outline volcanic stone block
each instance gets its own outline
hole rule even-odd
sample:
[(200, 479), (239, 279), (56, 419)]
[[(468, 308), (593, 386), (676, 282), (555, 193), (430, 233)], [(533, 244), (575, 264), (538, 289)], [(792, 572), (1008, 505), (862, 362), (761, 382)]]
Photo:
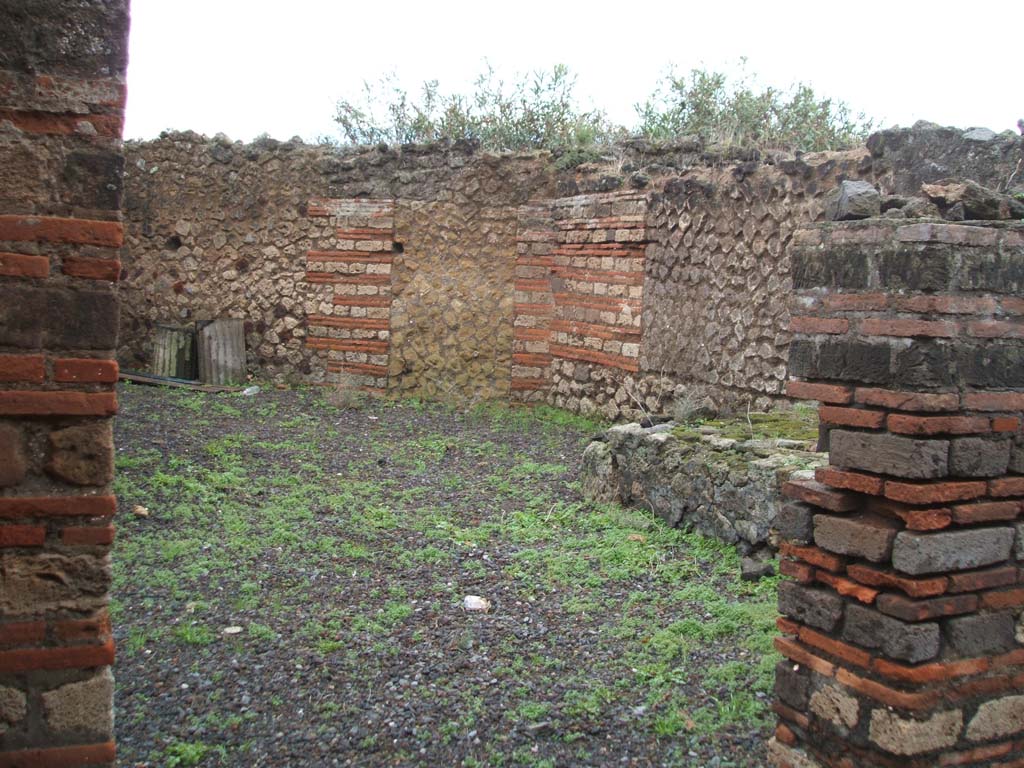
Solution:
[(970, 569), (1004, 561), (1009, 557), (1014, 538), (1014, 529), (1005, 527), (919, 534), (905, 531), (898, 534), (894, 544), (892, 558), (894, 569), (913, 575), (928, 574)]
[(924, 342), (918, 341), (896, 352), (893, 362), (892, 381), (894, 388), (915, 391), (951, 387), (957, 380), (957, 371), (955, 353), (949, 346), (935, 342)]
[(116, 296), (112, 290), (73, 290), (55, 286), (23, 285), (5, 286), (5, 300), (0, 303), (0, 345), (29, 348), (72, 349), (110, 349), (114, 346), (118, 327), (118, 306)]
[(978, 437), (966, 437), (952, 440), (950, 455), (950, 474), (959, 477), (995, 477), (1005, 474), (1008, 468), (1010, 455), (1010, 442), (1006, 439), (989, 439)]
[(947, 645), (959, 657), (970, 658), (1007, 652), (1015, 647), (1015, 620), (1013, 614), (1005, 612), (958, 617), (946, 621), (944, 631)]
[(109, 668), (105, 668), (102, 672), (85, 681), (68, 684), (42, 694), (42, 699), (47, 721), (51, 728), (57, 732), (74, 731), (83, 731), (100, 735), (109, 734), (113, 726), (113, 713), (111, 704), (113, 695), (113, 678)]
[(948, 474), (949, 441), (943, 440), (916, 439), (885, 433), (868, 433), (832, 429), (830, 436), (830, 460), (833, 465), (849, 469), (857, 469), (911, 479), (932, 479), (944, 477)]
[(911, 291), (941, 291), (949, 289), (955, 270), (954, 250), (949, 246), (933, 244), (923, 245), (903, 244), (894, 251), (883, 254), (879, 266), (879, 275), (882, 286), (888, 289), (903, 289)]
[(0, 686), (0, 734), (3, 734), (5, 724), (14, 724), (23, 719), (27, 713), (27, 702), (25, 694), (16, 689), (3, 686)]
[(865, 219), (879, 216), (881, 212), (881, 196), (878, 190), (869, 182), (856, 180), (845, 180), (840, 183), (838, 188), (826, 198), (825, 211), (826, 218), (831, 221), (844, 221)]
[(50, 474), (68, 482), (80, 485), (105, 485), (113, 480), (113, 440), (111, 426), (108, 421), (98, 421), (57, 430), (50, 433), (50, 454), (46, 469)]
[(774, 688), (775, 693), (783, 702), (797, 710), (802, 710), (807, 706), (809, 690), (809, 677), (807, 671), (804, 667), (795, 664), (791, 661), (784, 659), (777, 664)]
[(800, 622), (827, 632), (834, 631), (843, 615), (843, 600), (839, 595), (830, 590), (804, 587), (792, 582), (783, 582), (779, 587), (779, 612)]
[(21, 431), (12, 425), (0, 425), (0, 487), (16, 485), (22, 481), (26, 475), (28, 466), (24, 451), (24, 441)]
[(961, 290), (973, 290), (990, 292), (1000, 294), (1010, 294), (1019, 295), (1024, 294), (1024, 262), (1019, 253), (1011, 252), (1000, 254), (988, 250), (974, 249), (962, 249), (962, 262), (960, 284)]
[(0, 612), (11, 615), (30, 615), (58, 609), (89, 610), (105, 603), (111, 577), (108, 558), (83, 555), (71, 557), (55, 554), (40, 554), (31, 556), (7, 555), (0, 557)]
[(940, 629), (938, 623), (933, 622), (909, 624), (887, 616), (871, 608), (852, 604), (847, 607), (846, 618), (842, 634), (843, 639), (867, 648), (880, 650), (889, 657), (914, 663), (933, 658), (938, 654), (940, 645)]
[(960, 709), (936, 713), (926, 719), (904, 719), (894, 712), (886, 709), (874, 709), (871, 713), (869, 737), (875, 744), (890, 753), (906, 756), (920, 754), (950, 747), (957, 743), (963, 724), (963, 715)]
[(810, 710), (818, 716), (841, 728), (855, 728), (859, 719), (859, 701), (845, 692), (841, 687), (834, 685), (826, 685), (812, 695), (810, 702)]
[(780, 505), (774, 524), (776, 532), (784, 539), (793, 543), (806, 544), (813, 539), (813, 519), (815, 508), (808, 504), (792, 500), (783, 500)]
[(894, 520), (869, 513), (850, 516), (814, 515), (814, 540), (817, 545), (831, 552), (865, 558), (873, 562), (888, 561), (899, 526)]
[(1024, 364), (1024, 346), (1018, 343), (991, 341), (981, 345), (960, 348), (957, 355), (960, 374), (966, 383), (976, 387), (993, 388), (1010, 388), (1020, 386)]
[(968, 726), (966, 736), (973, 741), (985, 741), (996, 738), (1001, 738), (1024, 731), (1024, 695), (1014, 695), (986, 702), (982, 704)]
[(1011, 473), (1024, 474), (1024, 442), (1017, 440), (1012, 444), (1011, 449), (1008, 469)]
[(824, 287), (835, 288), (862, 289), (868, 287), (869, 271), (867, 254), (861, 249), (848, 250), (844, 249), (821, 250), (808, 248), (801, 248), (793, 253), (793, 277), (794, 287), (798, 289)]

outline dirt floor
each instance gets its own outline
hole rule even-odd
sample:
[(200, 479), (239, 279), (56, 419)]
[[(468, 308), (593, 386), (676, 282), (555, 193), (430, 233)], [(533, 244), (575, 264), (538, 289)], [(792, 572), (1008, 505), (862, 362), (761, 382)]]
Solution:
[[(575, 480), (582, 449), (600, 425), (555, 410), (455, 409), (413, 402), (368, 401), (357, 408), (336, 409), (318, 389), (215, 395), (135, 385), (121, 388), (116, 442), (120, 512), (112, 608), (117, 640), (117, 736), (122, 766), (762, 766), (769, 729), (769, 703), (774, 666), (775, 581), (741, 582), (737, 554), (712, 540), (670, 529), (646, 512), (584, 503)], [(487, 612), (465, 610), (467, 595), (490, 601)]]

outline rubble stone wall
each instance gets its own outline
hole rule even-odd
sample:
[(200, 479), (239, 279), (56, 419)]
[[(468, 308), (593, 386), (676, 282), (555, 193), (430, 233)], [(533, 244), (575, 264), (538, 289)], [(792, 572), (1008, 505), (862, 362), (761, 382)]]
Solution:
[(778, 649), (787, 659), (777, 667), (775, 711), (781, 719), (769, 751), (775, 766), (1009, 766), (1019, 763), (1024, 727), (1024, 577), (1024, 299), (1024, 227), (1018, 224), (867, 221), (856, 224), (822, 226), (797, 232), (792, 239), (794, 339), (790, 347), (788, 395), (820, 401), (819, 418), (826, 427), (830, 466), (817, 470), (816, 480), (788, 482), (776, 525), (783, 539), (781, 569), (791, 579), (780, 586)]
[(56, 3), (32, 1), (6, 5), (0, 35), (0, 345), (0, 765), (113, 765), (114, 759), (112, 699), (114, 648), (107, 608), (111, 578), (109, 556), (114, 533), (112, 417), (116, 412), (117, 363), (113, 360), (118, 324), (116, 283), (121, 273), (121, 134), (125, 96), (128, 18), (128, 1)]
[[(597, 164), (557, 173), (544, 153), (489, 155), (464, 144), (348, 150), (266, 140), (247, 145), (180, 132), (128, 147), (126, 182), (129, 221), (125, 248), (121, 361), (133, 367), (146, 367), (153, 324), (201, 322), (225, 315), (246, 318), (250, 370), (275, 378), (320, 382), (333, 379), (340, 362), (370, 366), (359, 373), (363, 385), (409, 394), (476, 399), (509, 396), (617, 418), (671, 411), (675, 402), (696, 403), (717, 410), (764, 409), (781, 400), (791, 333), (787, 299), (793, 286), (787, 246), (796, 228), (822, 218), (828, 196), (841, 180), (863, 179), (880, 187), (885, 217), (938, 214), (938, 209), (906, 204), (922, 184), (956, 174), (999, 189), (1011, 184), (1023, 151), (1020, 137), (921, 125), (879, 132), (862, 148), (845, 152), (734, 158), (708, 153), (693, 141), (665, 148), (627, 141), (620, 168)], [(332, 249), (336, 226), (309, 212), (310, 200), (393, 200), (396, 222), (392, 262), (334, 261), (326, 276), (306, 278), (325, 264), (306, 255)], [(374, 326), (323, 325), (342, 292), (379, 305), (356, 311)]]

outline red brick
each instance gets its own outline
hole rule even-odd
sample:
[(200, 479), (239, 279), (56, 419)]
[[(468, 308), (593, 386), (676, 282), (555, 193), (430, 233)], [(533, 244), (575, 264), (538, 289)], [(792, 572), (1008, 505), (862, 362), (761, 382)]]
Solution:
[(877, 318), (866, 318), (861, 321), (860, 332), (865, 335), (874, 336), (919, 337), (938, 337), (951, 338), (957, 335), (957, 327), (956, 323), (945, 321), (934, 321), (911, 319)]
[(56, 242), (118, 248), (123, 245), (123, 227), (121, 222), (23, 215), (0, 215), (0, 241), (31, 241)]
[(61, 747), (52, 747), (4, 752), (0, 752), (0, 768), (84, 768), (88, 766), (104, 766), (113, 764), (116, 758), (115, 742), (109, 741), (104, 743)]
[(40, 644), (44, 641), (46, 632), (46, 624), (42, 621), (32, 621), (0, 624), (0, 646), (9, 647), (14, 647)]
[(781, 574), (792, 578), (798, 582), (804, 584), (809, 583), (814, 580), (814, 568), (808, 564), (786, 559), (782, 559), (779, 563), (779, 569)]
[(777, 628), (781, 634), (795, 636), (798, 634), (801, 624), (781, 616), (776, 619)]
[(900, 709), (919, 710), (930, 708), (940, 699), (941, 691), (905, 692), (897, 690), (885, 685), (859, 676), (846, 669), (839, 668), (835, 676), (837, 681), (885, 705)]
[(9, 547), (33, 547), (42, 546), (46, 537), (46, 527), (38, 526), (16, 525), (2, 525), (0, 529), (0, 548)]
[(801, 501), (835, 512), (851, 511), (857, 509), (859, 505), (857, 498), (851, 494), (835, 491), (817, 482), (808, 480), (795, 480), (784, 483), (782, 490), (783, 496)]
[(121, 270), (121, 262), (114, 259), (82, 258), (81, 257), (68, 256), (63, 259), (62, 266), (62, 272), (68, 276), (114, 282), (119, 281)]
[(83, 124), (91, 125), (93, 134), (109, 138), (120, 138), (123, 121), (123, 113), (119, 111), (112, 114), (58, 114), (47, 112), (26, 111), (0, 108), (0, 120), (9, 120), (20, 130), (31, 133), (55, 135), (70, 135), (78, 133)]
[(981, 674), (989, 670), (990, 664), (988, 657), (945, 663), (929, 663), (916, 666), (908, 666), (887, 660), (883, 658), (875, 658), (872, 663), (872, 669), (879, 674), (897, 681), (920, 685), (948, 680), (959, 677)]
[(112, 392), (90, 393), (63, 391), (45, 392), (17, 391), (0, 391), (0, 415), (46, 416), (51, 415), (86, 416), (111, 416), (116, 414), (117, 410), (116, 394)]
[(873, 498), (866, 501), (866, 506), (871, 511), (896, 517), (902, 520), (909, 530), (921, 531), (938, 530), (948, 527), (952, 522), (952, 514), (950, 509), (944, 508), (937, 508), (925, 509), (913, 507), (885, 498)]
[(775, 648), (784, 656), (796, 663), (805, 666), (823, 676), (830, 677), (834, 676), (837, 668), (834, 664), (812, 654), (805, 650), (797, 641), (782, 637), (775, 637), (774, 642)]
[(1017, 338), (1024, 337), (1024, 324), (1001, 321), (977, 321), (968, 324), (968, 332), (971, 336), (983, 338)]
[(991, 667), (994, 669), (999, 669), (1007, 667), (1024, 665), (1024, 648), (1020, 648), (991, 658)]
[(1024, 392), (973, 392), (963, 394), (964, 407), (970, 410), (985, 411), (1024, 411)]
[(960, 296), (954, 295), (932, 295), (918, 294), (904, 297), (894, 297), (893, 302), (894, 307), (900, 311), (920, 313), (957, 314), (991, 314), (997, 309), (995, 299), (987, 297)]
[(54, 366), (54, 379), (59, 382), (114, 383), (118, 380), (119, 370), (117, 361), (108, 359), (62, 358), (55, 361)]
[(633, 372), (639, 371), (639, 364), (637, 358), (630, 358), (618, 355), (614, 355), (583, 348), (551, 343), (550, 350), (552, 354), (563, 359), (580, 360), (604, 366), (611, 367)]
[(968, 500), (985, 495), (988, 489), (986, 483), (977, 481), (956, 482), (913, 483), (907, 482), (887, 481), (885, 487), (885, 497), (912, 504), (930, 504), (961, 500)]
[(839, 425), (872, 429), (880, 428), (884, 425), (887, 412), (854, 408), (847, 408), (832, 406), (820, 406), (819, 411), (819, 418), (820, 422), (831, 425)]
[(62, 642), (75, 642), (104, 640), (111, 635), (111, 627), (109, 615), (104, 610), (87, 619), (68, 620), (56, 622), (54, 628), (57, 639)]
[(0, 673), (4, 674), (29, 671), (86, 668), (112, 665), (114, 661), (114, 642), (109, 638), (105, 643), (98, 645), (88, 645), (39, 649), (31, 648), (0, 652)]
[(916, 622), (925, 620), (974, 612), (978, 606), (977, 596), (972, 594), (940, 597), (921, 600), (909, 599), (896, 594), (888, 594), (879, 595), (875, 605), (881, 612), (908, 622)]
[(781, 723), (777, 725), (775, 732), (775, 737), (777, 741), (788, 746), (795, 746), (797, 739), (792, 730), (784, 724)]
[(993, 418), (991, 428), (993, 432), (1000, 433), (1012, 433), (1017, 432), (1020, 428), (1021, 423), (1020, 418), (1003, 416)]
[(9, 382), (42, 382), (45, 378), (46, 373), (45, 364), (45, 357), (41, 355), (0, 355), (0, 381)]
[(889, 305), (889, 296), (881, 293), (873, 294), (830, 294), (824, 297), (823, 303), (826, 310), (831, 311), (879, 311), (887, 309)]
[(905, 411), (925, 412), (957, 411), (960, 406), (959, 397), (953, 393), (929, 393), (905, 392), (874, 388), (856, 388), (854, 399), (856, 403), (876, 406)]
[(1000, 301), (1001, 308), (1005, 314), (1013, 314), (1024, 315), (1024, 298), (1004, 296)]
[(829, 467), (815, 469), (815, 479), (819, 482), (830, 487), (844, 489), (866, 494), (879, 495), (884, 491), (884, 479), (879, 477), (850, 471), (840, 470)]
[(113, 543), (115, 531), (113, 526), (84, 526), (82, 527), (70, 527), (62, 529), (61, 538), (63, 543), (70, 546), (79, 545), (109, 545)]
[(863, 650), (831, 638), (807, 627), (800, 627), (799, 638), (803, 643), (849, 663), (863, 667), (869, 667), (871, 659), (871, 655)]
[(810, 564), (829, 571), (838, 572), (843, 570), (845, 563), (845, 559), (836, 555), (826, 552), (815, 546), (799, 546), (784, 542), (780, 544), (780, 553), (785, 556), (796, 558)]
[(1008, 608), (1016, 608), (1024, 606), (1024, 588), (1015, 588), (1017, 589), (999, 590), (982, 593), (981, 598), (981, 602), (983, 607), (994, 610), (998, 610)]
[(48, 278), (50, 266), (48, 257), (44, 256), (0, 252), (0, 276), (35, 278)]
[(970, 434), (987, 433), (990, 429), (990, 421), (987, 417), (953, 416), (915, 416), (904, 414), (890, 414), (887, 421), (889, 430), (894, 433), (914, 435), (959, 434)]
[(115, 496), (105, 495), (87, 496), (19, 497), (0, 497), (0, 518), (63, 517), (73, 516), (92, 517), (112, 517), (117, 509)]
[(959, 524), (971, 524), (998, 521), (1014, 520), (1021, 511), (1021, 503), (1016, 501), (1008, 501), (1006, 502), (986, 502), (963, 505), (956, 505), (952, 506), (953, 521)]
[(878, 590), (868, 587), (846, 578), (819, 569), (815, 574), (815, 579), (831, 587), (840, 595), (852, 597), (865, 604), (871, 604), (879, 594)]
[(949, 575), (949, 591), (953, 593), (960, 593), (1013, 585), (1017, 582), (1018, 576), (1016, 567), (1010, 566), (1002, 566), (978, 571), (954, 573)]
[(846, 386), (789, 380), (786, 384), (786, 394), (791, 398), (803, 400), (816, 400), (821, 402), (837, 404), (845, 404), (850, 403), (853, 397), (853, 388)]
[(841, 318), (823, 318), (803, 316), (791, 317), (789, 330), (795, 334), (842, 334), (847, 332), (849, 328), (849, 320)]
[(939, 765), (945, 767), (966, 765), (996, 758), (1003, 756), (1011, 752), (1014, 746), (1011, 741), (1003, 744), (989, 745), (959, 752), (943, 754), (939, 756)]
[(1020, 496), (1024, 496), (1024, 477), (1004, 477), (989, 481), (989, 494), (995, 497)]
[(894, 588), (899, 589), (910, 596), (919, 598), (932, 597), (943, 594), (947, 588), (947, 580), (946, 576), (919, 579), (903, 576), (890, 571), (881, 570), (860, 564), (850, 564), (847, 569), (847, 576), (861, 583), (876, 587)]
[(807, 715), (788, 706), (780, 701), (777, 700), (772, 703), (772, 710), (781, 718), (800, 727), (806, 729), (811, 724)]

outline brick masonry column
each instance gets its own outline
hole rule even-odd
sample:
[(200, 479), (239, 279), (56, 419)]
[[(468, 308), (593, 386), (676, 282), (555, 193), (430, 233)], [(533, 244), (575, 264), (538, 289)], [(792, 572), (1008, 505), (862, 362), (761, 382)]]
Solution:
[(1024, 522), (1024, 440), (1021, 429), (1024, 391), (1024, 226), (875, 221), (820, 226), (798, 232), (791, 247), (795, 293), (788, 390), (792, 398), (819, 400), (823, 436), (830, 449), (830, 466), (818, 471), (816, 481), (787, 483), (778, 521), (783, 573), (791, 578), (780, 586), (778, 648), (786, 658), (777, 668), (775, 709), (780, 723), (769, 747), (772, 765), (794, 768), (887, 766), (1024, 766)]
[(109, 553), (114, 534), (112, 417), (117, 409), (114, 388), (118, 374), (114, 354), (118, 322), (116, 283), (120, 276), (122, 157), (121, 147), (129, 4), (125, 1), (66, 3), (29, 1), (5, 4), (0, 14), (0, 356), (0, 768), (107, 765), (114, 761), (112, 698), (114, 648), (107, 611), (110, 582)]

